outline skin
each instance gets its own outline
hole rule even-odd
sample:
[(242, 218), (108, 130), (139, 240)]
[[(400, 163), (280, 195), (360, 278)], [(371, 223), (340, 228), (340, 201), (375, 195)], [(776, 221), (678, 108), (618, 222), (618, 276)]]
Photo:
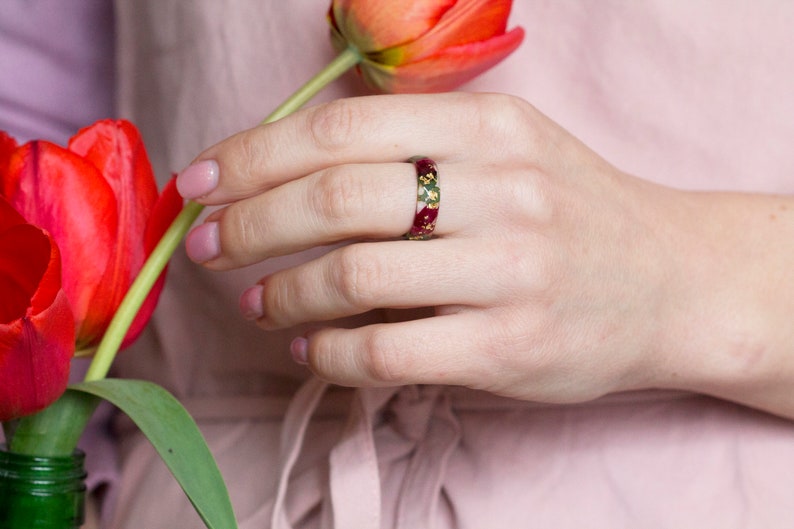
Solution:
[[(301, 111), (276, 123), (241, 132), (203, 152), (197, 160), (216, 160), (220, 173), (218, 188), (196, 200), (207, 205), (226, 205), (188, 235), (188, 252), (205, 237), (210, 225), (218, 228), (221, 254), (202, 262), (210, 270), (230, 270), (269, 258), (339, 241), (350, 242), (312, 261), (270, 275), (243, 296), (242, 310), (265, 330), (316, 322), (318, 329), (293, 344), (293, 354), (321, 378), (343, 385), (370, 386), (428, 383), (463, 385), (519, 399), (564, 403), (585, 401), (611, 392), (650, 388), (683, 389), (712, 395), (794, 419), (794, 265), (794, 197), (753, 194), (689, 192), (664, 187), (621, 172), (523, 100), (511, 96), (455, 93), (442, 95), (380, 96), (343, 100)], [(399, 236), (411, 227), (416, 197), (416, 174), (406, 159), (415, 154), (430, 154), (439, 165), (442, 199), (434, 240), (405, 242)], [(350, 329), (334, 327), (331, 320), (378, 309), (390, 309), (390, 322)], [(187, 189), (188, 171), (179, 177)]]

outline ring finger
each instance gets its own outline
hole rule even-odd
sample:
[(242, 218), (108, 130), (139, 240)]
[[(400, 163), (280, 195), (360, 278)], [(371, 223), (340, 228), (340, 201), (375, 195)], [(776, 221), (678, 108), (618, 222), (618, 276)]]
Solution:
[[(228, 269), (247, 265), (271, 257), (293, 253), (307, 248), (347, 240), (397, 238), (411, 227), (417, 203), (417, 174), (411, 163), (385, 163), (381, 164), (355, 164), (335, 166), (283, 184), (262, 194), (236, 202), (212, 214), (204, 224), (194, 229), (188, 236), (186, 244), (189, 257), (214, 269)], [(468, 188), (470, 180), (463, 165), (441, 164), (439, 169), (443, 200), (435, 233), (441, 235), (453, 233), (465, 225), (466, 217), (476, 214), (477, 201), (470, 198), (477, 196)]]

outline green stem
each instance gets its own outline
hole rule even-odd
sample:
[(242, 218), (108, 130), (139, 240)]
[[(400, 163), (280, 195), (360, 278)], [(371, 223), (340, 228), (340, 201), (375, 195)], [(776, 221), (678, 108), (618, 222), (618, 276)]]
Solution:
[[(98, 380), (106, 377), (122, 342), (138, 311), (179, 244), (203, 209), (203, 205), (191, 201), (187, 203), (163, 236), (145, 263), (113, 317), (98, 347), (85, 376), (86, 381)], [(98, 402), (69, 392), (59, 400), (43, 411), (20, 420), (10, 444), (12, 450), (21, 453), (47, 455), (63, 455), (72, 453)], [(353, 48), (347, 48), (273, 111), (262, 123), (270, 123), (286, 116), (300, 108), (323, 88), (361, 61), (361, 55)]]
[(61, 398), (43, 410), (33, 415), (25, 417), (20, 420), (8, 445), (13, 452), (50, 457), (54, 456), (69, 455), (73, 453), (88, 421), (99, 403), (99, 399), (73, 392), (66, 392)]
[(204, 207), (194, 202), (188, 202), (167, 230), (143, 266), (113, 317), (99, 345), (85, 376), (85, 381), (91, 381), (105, 378), (124, 338), (139, 309), (147, 297), (152, 287), (162, 272), (176, 248)]
[(362, 58), (359, 52), (354, 47), (349, 47), (344, 50), (324, 68), (314, 76), (273, 111), (262, 123), (269, 123), (282, 118), (299, 109), (321, 90), (351, 68), (361, 62)]

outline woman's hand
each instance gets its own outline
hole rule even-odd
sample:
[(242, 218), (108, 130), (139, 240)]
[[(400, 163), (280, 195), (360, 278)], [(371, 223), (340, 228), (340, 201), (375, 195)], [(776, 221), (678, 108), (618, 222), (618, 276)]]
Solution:
[[(691, 306), (709, 305), (713, 289), (709, 274), (722, 274), (719, 280), (734, 281), (731, 270), (710, 270), (720, 251), (698, 239), (702, 234), (719, 232), (699, 216), (702, 197), (654, 185), (618, 171), (529, 104), (511, 96), (456, 93), (443, 95), (381, 96), (343, 100), (302, 111), (275, 123), (237, 134), (203, 153), (177, 180), (183, 194), (204, 204), (225, 205), (189, 234), (186, 245), (190, 257), (211, 269), (225, 270), (313, 247), (344, 241), (349, 242), (310, 262), (266, 276), (240, 298), (243, 312), (267, 330), (311, 322), (322, 322), (375, 309), (418, 309), (414, 318), (351, 329), (322, 327), (293, 343), (293, 355), (323, 378), (340, 384), (361, 386), (434, 383), (463, 385), (517, 398), (559, 402), (583, 401), (610, 392), (640, 388), (705, 386), (702, 375), (711, 361), (688, 358), (709, 341), (694, 336)], [(442, 199), (433, 240), (408, 242), (400, 237), (412, 224), (416, 203), (417, 176), (407, 158), (422, 154), (437, 161)]]

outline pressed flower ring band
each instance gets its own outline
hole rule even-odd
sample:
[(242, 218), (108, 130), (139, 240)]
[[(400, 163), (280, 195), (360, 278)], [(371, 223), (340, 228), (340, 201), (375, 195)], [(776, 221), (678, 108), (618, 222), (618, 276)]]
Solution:
[(427, 240), (431, 238), (437, 221), (440, 199), (439, 175), (436, 162), (425, 156), (414, 156), (409, 159), (416, 169), (417, 179), (417, 197), (415, 217), (411, 229), (402, 236), (407, 240)]

